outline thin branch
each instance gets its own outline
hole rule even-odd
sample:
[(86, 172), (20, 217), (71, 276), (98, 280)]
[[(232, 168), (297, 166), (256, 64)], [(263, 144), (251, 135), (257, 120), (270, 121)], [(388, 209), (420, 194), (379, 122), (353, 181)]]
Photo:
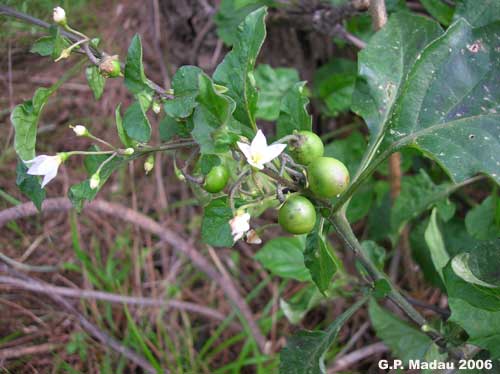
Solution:
[(55, 294), (71, 298), (99, 300), (106, 301), (111, 303), (133, 305), (144, 307), (158, 307), (171, 308), (196, 313), (216, 320), (223, 321), (227, 318), (225, 315), (211, 308), (188, 302), (176, 300), (161, 300), (152, 298), (128, 296), (105, 292), (90, 290), (75, 289), (71, 288), (55, 286), (44, 282), (36, 281), (25, 281), (11, 277), (5, 276), (0, 276), (0, 282), (9, 286), (39, 293), (48, 294)]
[[(161, 225), (145, 215), (119, 204), (111, 203), (100, 200), (96, 200), (84, 206), (84, 210), (89, 210), (112, 216), (134, 225), (157, 236), (163, 241), (167, 243), (176, 251), (180, 254), (187, 256), (198, 269), (206, 274), (208, 278), (216, 282), (221, 288), (227, 296), (241, 312), (241, 316), (248, 325), (256, 342), (263, 353), (265, 350), (266, 339), (262, 334), (254, 319), (250, 309), (238, 291), (232, 284), (225, 281), (216, 270), (198, 251), (195, 247), (191, 245), (175, 231)], [(0, 229), (9, 221), (15, 219), (32, 216), (39, 213), (33, 203), (26, 203), (5, 210), (0, 212)], [(72, 205), (68, 198), (56, 198), (45, 200), (42, 206), (42, 212), (49, 212), (68, 211), (72, 209)]]
[[(117, 340), (110, 336), (93, 324), (68, 301), (59, 295), (51, 293), (47, 294), (51, 299), (76, 317), (78, 321), (84, 330), (103, 344), (108, 346), (134, 363), (144, 369), (147, 373), (158, 374), (156, 370), (145, 358), (123, 345)], [(20, 273), (4, 264), (0, 264), (0, 270), (26, 281), (32, 281), (32, 278), (24, 274)], [(168, 374), (168, 370), (164, 368), (163, 373)]]
[(360, 349), (352, 352), (336, 360), (332, 368), (328, 369), (327, 373), (331, 374), (346, 370), (353, 365), (373, 355), (387, 352), (389, 350), (387, 346), (382, 342), (378, 342), (367, 346)]
[[(47, 29), (54, 25), (46, 22), (37, 18), (3, 5), (0, 5), (0, 14), (16, 18), (28, 23)], [(107, 53), (95, 49), (89, 46), (88, 43), (84, 43), (83, 48), (90, 61), (95, 65), (99, 65), (101, 58), (108, 55)], [(166, 93), (166, 90), (154, 82), (148, 80), (148, 84), (161, 98), (170, 99), (174, 96)], [(71, 32), (61, 29), (61, 34), (74, 42), (82, 41), (82, 37)]]

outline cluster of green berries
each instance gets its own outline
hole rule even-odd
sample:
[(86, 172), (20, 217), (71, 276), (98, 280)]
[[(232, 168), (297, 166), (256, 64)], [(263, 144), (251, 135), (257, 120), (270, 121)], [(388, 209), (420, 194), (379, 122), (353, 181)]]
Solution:
[[(307, 173), (308, 189), (312, 195), (321, 198), (332, 198), (342, 193), (347, 187), (349, 183), (349, 172), (342, 162), (334, 158), (324, 156), (324, 145), (319, 136), (309, 131), (301, 131), (296, 133), (297, 137), (291, 144), (290, 153), (296, 163), (304, 165)], [(308, 198), (298, 194), (291, 194), (282, 205), (279, 210), (278, 221), (282, 228), (286, 231), (293, 234), (302, 234), (309, 233), (314, 228), (316, 221), (316, 208)], [(221, 164), (212, 168), (205, 177), (203, 184), (204, 189), (212, 194), (222, 191), (228, 183), (229, 177), (229, 170), (225, 165)]]
[[(308, 188), (313, 195), (319, 198), (332, 198), (339, 195), (347, 188), (350, 179), (348, 170), (342, 162), (334, 158), (328, 157), (323, 157), (324, 149), (323, 143), (319, 136), (309, 131), (301, 131), (296, 134), (299, 139), (292, 146), (291, 154), (295, 161), (300, 164), (306, 166), (308, 184)], [(309, 199), (300, 195), (292, 195), (284, 202), (279, 211), (278, 222), (285, 231), (294, 234), (306, 234), (313, 230), (316, 222), (316, 209)]]

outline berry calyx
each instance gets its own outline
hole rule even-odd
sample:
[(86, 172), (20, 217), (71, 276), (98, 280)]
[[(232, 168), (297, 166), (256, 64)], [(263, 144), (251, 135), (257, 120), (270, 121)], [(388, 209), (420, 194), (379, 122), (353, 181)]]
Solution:
[(309, 164), (316, 159), (323, 156), (324, 150), (324, 146), (322, 141), (320, 137), (314, 133), (310, 131), (300, 131), (296, 133), (298, 140), (291, 142), (291, 154), (295, 161), (300, 164), (305, 165)]

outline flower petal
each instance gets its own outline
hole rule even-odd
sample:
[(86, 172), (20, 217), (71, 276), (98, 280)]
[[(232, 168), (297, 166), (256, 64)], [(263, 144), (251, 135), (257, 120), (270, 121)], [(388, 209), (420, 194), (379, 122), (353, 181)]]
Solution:
[(261, 130), (259, 129), (251, 143), (251, 149), (253, 154), (258, 153), (264, 153), (267, 147), (267, 141), (265, 136)]
[(275, 144), (268, 146), (266, 150), (263, 155), (264, 156), (261, 161), (262, 164), (268, 163), (277, 157), (283, 152), (287, 145), (285, 144)]
[(247, 160), (251, 160), (252, 158), (251, 146), (245, 143), (239, 142), (237, 142), (237, 144), (239, 148), (245, 156)]
[(43, 188), (47, 184), (53, 179), (56, 177), (57, 173), (57, 166), (55, 169), (51, 170), (47, 173), (44, 176), (41, 186)]

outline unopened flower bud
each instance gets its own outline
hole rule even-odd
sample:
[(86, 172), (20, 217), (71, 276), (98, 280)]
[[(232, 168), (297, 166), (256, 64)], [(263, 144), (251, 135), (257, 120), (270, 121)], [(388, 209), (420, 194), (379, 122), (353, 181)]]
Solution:
[(99, 69), (103, 76), (110, 77), (112, 78), (122, 76), (120, 63), (117, 55), (112, 55), (114, 56), (104, 56), (99, 64)]
[(81, 125), (77, 125), (71, 127), (76, 135), (77, 136), (81, 137), (82, 136), (86, 136), (90, 133), (89, 132), (85, 126)]
[(134, 154), (134, 148), (126, 148), (123, 152), (123, 154), (129, 156), (133, 154)]
[(54, 8), (53, 11), (53, 18), (54, 22), (62, 26), (65, 26), (67, 21), (66, 19), (66, 15), (65, 10), (61, 7), (57, 6), (59, 7)]
[(95, 189), (99, 186), (100, 182), (100, 178), (99, 173), (94, 173), (91, 177), (89, 182), (90, 186), (91, 189)]
[(150, 171), (152, 171), (154, 167), (154, 157), (153, 155), (149, 155), (144, 164), (144, 169), (147, 175)]

